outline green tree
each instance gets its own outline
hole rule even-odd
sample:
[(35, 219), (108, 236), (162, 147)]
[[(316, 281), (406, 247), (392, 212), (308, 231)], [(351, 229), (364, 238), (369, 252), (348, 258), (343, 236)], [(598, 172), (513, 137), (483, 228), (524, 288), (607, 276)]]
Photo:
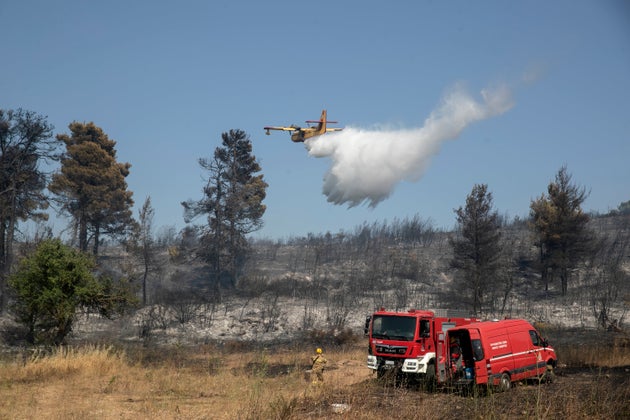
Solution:
[(96, 311), (107, 318), (121, 311), (125, 306), (133, 301), (132, 295), (128, 292), (123, 283), (115, 284), (110, 278), (96, 278), (93, 273), (95, 269), (94, 259), (89, 255), (62, 244), (58, 239), (42, 241), (32, 255), (22, 260), (17, 271), (8, 280), (15, 294), (14, 310), (18, 321), (24, 324), (28, 329), (27, 340), (31, 343), (61, 344), (70, 332), (78, 309), (83, 308)]
[(463, 291), (462, 301), (470, 307), (474, 314), (478, 314), (486, 303), (486, 296), (495, 283), (500, 264), (501, 251), (500, 244), (501, 233), (498, 212), (493, 209), (493, 202), (492, 193), (487, 190), (487, 184), (474, 185), (471, 193), (467, 196), (466, 205), (455, 210), (457, 221), (457, 236), (450, 239), (454, 254), (451, 263), (451, 267), (457, 269), (455, 278), (457, 289)]
[(63, 211), (70, 215), (78, 231), (79, 247), (82, 251), (87, 251), (89, 241), (92, 240), (94, 255), (98, 254), (100, 235), (123, 235), (129, 232), (134, 226), (131, 209), (133, 205), (132, 192), (128, 191), (125, 179), (129, 174), (130, 164), (116, 162), (115, 141), (111, 140), (103, 131), (92, 122), (84, 123), (73, 122), (69, 126), (72, 135), (61, 134), (56, 137), (65, 143), (66, 151), (61, 160), (61, 170), (54, 174), (49, 188), (57, 197)]
[(263, 179), (263, 175), (254, 175), (262, 170), (253, 155), (251, 141), (243, 130), (231, 130), (222, 134), (222, 146), (216, 148), (212, 159), (200, 158), (199, 165), (208, 172), (208, 179), (203, 191), (204, 197), (199, 201), (190, 200), (183, 202), (185, 222), (189, 223), (200, 215), (207, 215), (207, 224), (202, 228), (200, 254), (210, 265), (215, 280), (226, 279), (229, 286), (234, 287), (248, 251), (247, 234), (257, 230), (262, 226), (262, 217), (266, 209), (262, 202), (266, 195), (267, 184)]
[(6, 300), (5, 283), (12, 266), (12, 261), (14, 237), (19, 221), (32, 220), (38, 222), (48, 220), (48, 215), (42, 211), (47, 209), (49, 204), (45, 191), (47, 180), (46, 173), (39, 168), (42, 161), (54, 161), (57, 157), (57, 147), (59, 142), (52, 138), (52, 126), (46, 122), (46, 118), (33, 112), (20, 109), (7, 111), (0, 109), (0, 312), (4, 311)]
[(580, 207), (587, 197), (587, 191), (582, 187), (578, 187), (571, 182), (571, 176), (568, 172), (566, 166), (562, 166), (548, 187), (548, 193), (532, 201), (530, 207), (530, 226), (534, 234), (535, 244), (539, 249), (539, 260), (541, 275), (546, 291), (554, 277), (558, 276), (561, 281), (561, 293), (566, 296), (571, 272), (588, 253), (593, 243), (594, 235), (588, 227), (589, 217)]

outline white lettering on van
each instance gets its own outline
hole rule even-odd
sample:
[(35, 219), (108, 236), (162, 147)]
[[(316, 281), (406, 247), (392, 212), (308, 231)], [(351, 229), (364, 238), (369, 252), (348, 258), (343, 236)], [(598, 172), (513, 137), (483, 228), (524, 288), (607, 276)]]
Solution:
[(503, 340), (498, 342), (490, 343), (490, 346), (492, 350), (502, 349), (503, 348), (507, 348), (507, 340)]

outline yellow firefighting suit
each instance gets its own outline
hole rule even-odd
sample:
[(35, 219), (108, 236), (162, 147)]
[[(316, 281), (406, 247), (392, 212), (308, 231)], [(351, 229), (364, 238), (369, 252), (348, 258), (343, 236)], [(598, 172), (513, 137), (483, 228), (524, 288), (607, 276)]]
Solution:
[(318, 348), (316, 354), (311, 357), (312, 365), (312, 383), (314, 384), (323, 383), (323, 374), (325, 365), (327, 361), (323, 355), (322, 350)]

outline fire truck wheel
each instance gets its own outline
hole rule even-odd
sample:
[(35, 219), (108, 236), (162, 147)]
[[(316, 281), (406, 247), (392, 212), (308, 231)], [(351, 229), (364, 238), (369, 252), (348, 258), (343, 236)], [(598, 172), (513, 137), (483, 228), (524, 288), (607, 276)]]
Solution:
[(435, 364), (429, 364), (427, 367), (426, 374), (424, 379), (425, 385), (425, 389), (430, 392), (434, 391), (436, 388), (436, 375)]
[(435, 364), (430, 364), (428, 365), (426, 371), (426, 377), (427, 381), (435, 381), (436, 375), (436, 373)]
[(504, 392), (509, 390), (511, 386), (510, 376), (506, 373), (503, 373), (501, 376), (497, 387), (499, 392)]

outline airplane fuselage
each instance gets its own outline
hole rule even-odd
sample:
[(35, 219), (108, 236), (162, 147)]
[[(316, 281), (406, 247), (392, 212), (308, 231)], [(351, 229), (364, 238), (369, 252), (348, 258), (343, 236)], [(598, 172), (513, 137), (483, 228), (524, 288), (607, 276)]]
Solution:
[[(305, 122), (310, 123), (317, 123), (317, 126), (302, 128), (293, 125), (288, 127), (282, 126), (270, 126), (264, 127), (268, 136), (271, 130), (276, 130), (291, 131), (291, 140), (294, 142), (303, 142), (307, 139), (327, 133), (329, 131), (341, 131), (343, 128), (327, 128), (327, 123), (329, 122), (326, 118), (326, 110), (323, 110), (320, 119), (315, 121), (309, 120)], [(330, 121), (330, 123), (336, 123), (336, 121)]]
[(291, 136), (291, 140), (294, 142), (304, 142), (306, 139), (326, 133), (325, 125), (321, 123), (316, 128), (300, 129), (294, 132)]

